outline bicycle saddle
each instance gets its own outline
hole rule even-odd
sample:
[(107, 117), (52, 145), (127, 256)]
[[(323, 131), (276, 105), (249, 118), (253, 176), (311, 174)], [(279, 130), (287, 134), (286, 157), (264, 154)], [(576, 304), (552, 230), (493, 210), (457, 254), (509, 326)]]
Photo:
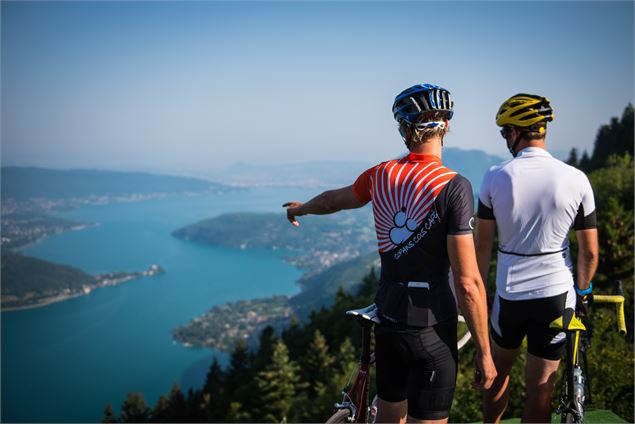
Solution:
[(566, 331), (574, 331), (578, 330), (582, 331), (586, 331), (586, 327), (584, 325), (575, 315), (574, 309), (570, 308), (566, 308), (562, 316), (551, 322), (549, 326), (551, 328), (558, 329)]
[(373, 322), (379, 325), (381, 322), (378, 316), (378, 311), (377, 307), (374, 303), (364, 308), (351, 310), (348, 310), (345, 314), (355, 316), (361, 319)]

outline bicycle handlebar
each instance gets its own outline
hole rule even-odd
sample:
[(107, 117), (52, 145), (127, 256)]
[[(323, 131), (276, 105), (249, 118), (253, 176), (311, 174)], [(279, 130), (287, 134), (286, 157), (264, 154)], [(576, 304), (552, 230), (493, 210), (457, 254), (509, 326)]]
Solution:
[(616, 308), (617, 322), (620, 335), (626, 335), (627, 332), (625, 320), (624, 305), (625, 298), (623, 292), (623, 287), (621, 281), (616, 281), (615, 286), (613, 291), (614, 295), (591, 295), (590, 297), (593, 303), (612, 303), (616, 304)]

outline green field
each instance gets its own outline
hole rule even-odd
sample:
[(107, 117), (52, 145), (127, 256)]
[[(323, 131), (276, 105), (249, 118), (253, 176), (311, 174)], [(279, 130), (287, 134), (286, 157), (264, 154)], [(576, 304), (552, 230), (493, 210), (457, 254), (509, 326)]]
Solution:
[[(626, 421), (611, 411), (607, 410), (588, 410), (585, 415), (585, 423), (624, 423), (628, 421)], [(502, 420), (501, 422), (506, 423), (519, 423), (521, 418), (513, 418), (511, 419)], [(552, 417), (552, 423), (559, 423), (560, 419), (558, 415), (554, 414)]]

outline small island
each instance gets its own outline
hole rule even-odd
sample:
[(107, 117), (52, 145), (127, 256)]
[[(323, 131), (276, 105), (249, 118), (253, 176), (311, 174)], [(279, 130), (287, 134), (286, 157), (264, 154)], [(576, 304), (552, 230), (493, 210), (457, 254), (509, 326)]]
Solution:
[(1, 308), (3, 312), (39, 307), (54, 303), (89, 294), (95, 289), (105, 287), (117, 285), (135, 279), (154, 276), (165, 272), (163, 268), (153, 263), (146, 271), (124, 272), (116, 272), (93, 276), (77, 268), (66, 265), (57, 264), (36, 258), (25, 256), (19, 253), (2, 254), (2, 281)]
[(207, 347), (223, 351), (230, 351), (238, 340), (245, 340), (248, 345), (254, 345), (256, 341), (252, 338), (259, 334), (261, 330), (267, 326), (271, 326), (277, 329), (285, 327), (291, 320), (294, 315), (287, 296), (275, 296), (270, 298), (241, 301), (215, 306), (203, 315), (195, 318), (184, 326), (177, 327), (172, 333), (174, 340), (183, 344), (187, 347)]

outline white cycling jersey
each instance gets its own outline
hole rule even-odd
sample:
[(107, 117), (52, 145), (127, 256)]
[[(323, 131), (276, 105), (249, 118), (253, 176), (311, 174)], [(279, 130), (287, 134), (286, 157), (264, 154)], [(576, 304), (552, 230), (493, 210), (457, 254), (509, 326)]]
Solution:
[(515, 158), (493, 167), (485, 174), (479, 193), (478, 217), (482, 219), (495, 219), (497, 224), (499, 247), (496, 283), (498, 295), (507, 300), (524, 300), (554, 296), (568, 291), (573, 285), (572, 266), (569, 250), (568, 236), (572, 226), (577, 230), (596, 227), (594, 198), (589, 180), (583, 172), (554, 158), (544, 148), (528, 147), (519, 152)]

